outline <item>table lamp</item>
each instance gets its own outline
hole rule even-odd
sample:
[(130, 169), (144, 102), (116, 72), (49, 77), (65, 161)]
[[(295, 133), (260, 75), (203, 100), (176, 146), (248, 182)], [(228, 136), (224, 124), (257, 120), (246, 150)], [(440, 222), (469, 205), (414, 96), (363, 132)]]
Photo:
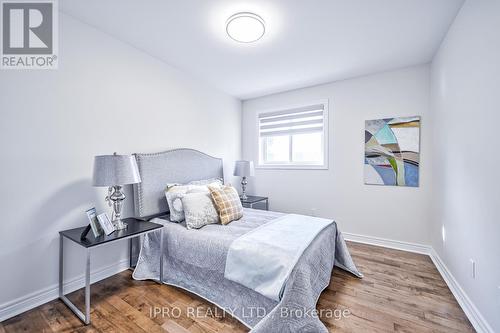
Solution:
[(113, 207), (113, 211), (112, 222), (117, 230), (125, 229), (127, 226), (121, 219), (121, 213), (123, 201), (125, 197), (123, 190), (122, 185), (140, 183), (141, 179), (135, 157), (131, 155), (118, 155), (115, 153), (112, 155), (107, 155), (95, 156), (94, 160), (93, 179), (93, 186), (102, 187), (108, 187), (108, 195), (105, 199), (109, 205)]
[(244, 200), (248, 199), (248, 198), (246, 194), (246, 186), (248, 183), (246, 178), (250, 176), (254, 176), (255, 174), (254, 166), (253, 161), (240, 160), (235, 162), (235, 166), (233, 174), (234, 176), (238, 176), (242, 177), (241, 185), (242, 187), (242, 194), (241, 198)]

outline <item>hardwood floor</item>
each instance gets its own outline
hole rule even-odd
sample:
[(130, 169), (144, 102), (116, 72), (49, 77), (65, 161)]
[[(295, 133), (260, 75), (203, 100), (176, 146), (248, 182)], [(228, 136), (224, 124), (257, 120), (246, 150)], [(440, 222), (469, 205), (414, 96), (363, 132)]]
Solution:
[[(331, 332), (475, 332), (432, 262), (427, 256), (355, 243), (348, 243), (353, 259), (365, 276), (360, 280), (338, 269), (334, 270), (330, 285), (322, 294), (318, 303), (318, 310), (347, 310), (347, 315), (338, 320), (326, 315), (322, 319)], [(55, 300), (0, 323), (0, 333), (9, 332), (168, 332), (172, 333), (193, 332), (247, 332), (246, 327), (228, 315), (224, 315), (221, 310), (198, 297), (174, 287), (159, 285), (153, 282), (132, 280), (130, 271), (126, 271), (93, 285), (91, 289), (92, 296), (91, 325), (84, 326), (61, 301)], [(81, 289), (69, 296), (82, 309), (83, 293)], [(163, 307), (169, 314), (153, 316), (155, 307)], [(197, 308), (199, 316), (187, 312), (188, 307)]]

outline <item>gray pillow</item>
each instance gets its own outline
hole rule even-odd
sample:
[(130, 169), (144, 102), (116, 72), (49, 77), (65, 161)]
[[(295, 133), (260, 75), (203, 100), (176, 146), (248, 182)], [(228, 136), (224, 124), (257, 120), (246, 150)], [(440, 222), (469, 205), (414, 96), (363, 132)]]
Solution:
[[(183, 207), (182, 198), (186, 193), (199, 192), (209, 192), (207, 185), (218, 187), (222, 186), (222, 183), (220, 179), (209, 179), (213, 181), (204, 185), (198, 184), (191, 184), (186, 185), (172, 184), (168, 184), (165, 193), (166, 198), (169, 209), (170, 215), (170, 220), (174, 222), (182, 222), (184, 219), (184, 211)], [(203, 181), (196, 181), (199, 182), (204, 182), (210, 180), (205, 180)]]
[(195, 193), (187, 193), (181, 198), (184, 209), (184, 213), (187, 229), (198, 229), (206, 225), (210, 224), (219, 223), (219, 218), (217, 210), (216, 210), (209, 192), (199, 192)]

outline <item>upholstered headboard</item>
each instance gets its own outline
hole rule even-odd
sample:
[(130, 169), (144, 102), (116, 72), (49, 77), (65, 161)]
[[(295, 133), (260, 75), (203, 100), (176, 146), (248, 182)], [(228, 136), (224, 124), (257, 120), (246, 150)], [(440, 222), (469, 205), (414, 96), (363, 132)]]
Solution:
[(170, 183), (180, 183), (184, 184), (194, 180), (198, 180), (214, 178), (219, 178), (223, 179), (223, 163), (222, 159), (213, 157), (196, 150), (183, 148), (184, 149), (176, 149), (158, 153), (134, 154), (136, 158), (142, 182), (134, 185), (134, 204), (135, 216), (139, 218), (145, 218), (162, 214), (168, 212), (168, 207), (164, 192), (166, 185)]

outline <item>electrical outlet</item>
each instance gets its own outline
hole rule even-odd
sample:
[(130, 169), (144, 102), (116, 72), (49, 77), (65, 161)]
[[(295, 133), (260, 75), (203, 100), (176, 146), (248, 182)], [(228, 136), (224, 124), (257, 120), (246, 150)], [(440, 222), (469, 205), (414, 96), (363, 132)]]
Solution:
[(471, 276), (472, 279), (475, 279), (476, 275), (476, 264), (474, 260), (472, 259), (470, 259)]

